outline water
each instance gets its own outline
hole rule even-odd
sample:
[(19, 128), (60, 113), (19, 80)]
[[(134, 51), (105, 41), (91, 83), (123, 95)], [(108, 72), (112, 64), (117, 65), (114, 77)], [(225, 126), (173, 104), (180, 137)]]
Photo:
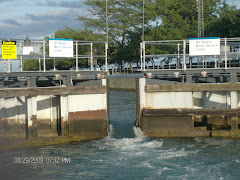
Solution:
[[(108, 137), (100, 140), (88, 141), (67, 145), (42, 147), (17, 150), (6, 152), (1, 152), (0, 157), (0, 179), (97, 179), (167, 179), (171, 180), (180, 179), (200, 179), (198, 180), (207, 179), (228, 179), (238, 180), (240, 176), (240, 140), (213, 138), (163, 138), (155, 139), (144, 136), (138, 128), (134, 127), (136, 110), (135, 103), (135, 94), (131, 92), (115, 91), (111, 91), (110, 96), (111, 110), (110, 115), (111, 123), (110, 127), (111, 131)], [(14, 163), (14, 157), (42, 157), (45, 163)], [(59, 158), (59, 163), (46, 163), (47, 157), (54, 157)], [(64, 162), (62, 158), (70, 158), (70, 163)]]

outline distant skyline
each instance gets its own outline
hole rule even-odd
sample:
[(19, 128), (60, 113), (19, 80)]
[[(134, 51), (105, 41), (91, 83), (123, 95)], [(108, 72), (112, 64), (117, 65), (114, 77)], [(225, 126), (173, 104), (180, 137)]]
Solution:
[[(87, 6), (83, 4), (84, 0), (39, 0), (35, 1), (29, 0), (0, 0), (0, 30), (0, 38), (4, 38), (15, 39), (17, 38), (22, 39), (27, 37), (34, 39), (42, 39), (46, 36), (53, 36), (55, 31), (63, 29), (65, 25), (77, 29), (83, 28), (83, 24), (78, 20), (75, 19), (80, 15), (87, 15), (88, 13)], [(240, 0), (227, 0), (226, 3), (237, 5), (239, 8)]]

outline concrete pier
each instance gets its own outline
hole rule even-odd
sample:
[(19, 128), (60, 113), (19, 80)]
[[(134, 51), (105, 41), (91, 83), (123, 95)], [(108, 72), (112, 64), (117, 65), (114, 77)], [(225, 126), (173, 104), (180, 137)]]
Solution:
[[(84, 83), (84, 85), (67, 87), (61, 86), (60, 87), (14, 88), (0, 89), (0, 139), (7, 137), (17, 137), (23, 139), (30, 139), (45, 138), (63, 136), (67, 137), (70, 136), (76, 136), (83, 137), (86, 139), (97, 139), (107, 136), (108, 126), (108, 90), (107, 81), (106, 79), (97, 80), (95, 87), (93, 82), (89, 83)], [(98, 81), (101, 81), (100, 86)]]
[(240, 87), (239, 83), (230, 83), (184, 84), (153, 84), (150, 79), (140, 78), (137, 82), (137, 124), (146, 135), (154, 137), (188, 137), (211, 136), (220, 136), (221, 133), (215, 133), (218, 131), (230, 132), (231, 135), (239, 136), (239, 122), (240, 110), (239, 91)]

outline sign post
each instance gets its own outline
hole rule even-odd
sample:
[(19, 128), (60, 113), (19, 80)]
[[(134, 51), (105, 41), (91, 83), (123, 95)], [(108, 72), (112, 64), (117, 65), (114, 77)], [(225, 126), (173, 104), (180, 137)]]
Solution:
[[(16, 41), (3, 40), (2, 43), (2, 59), (4, 59), (4, 64), (5, 64), (5, 60), (8, 59), (8, 70), (10, 73), (10, 59), (17, 59), (17, 48)], [(5, 65), (3, 66), (5, 67)]]

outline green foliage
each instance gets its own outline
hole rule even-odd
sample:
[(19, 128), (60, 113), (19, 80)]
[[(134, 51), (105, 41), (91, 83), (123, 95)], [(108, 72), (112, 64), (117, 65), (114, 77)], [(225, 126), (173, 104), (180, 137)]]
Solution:
[[(108, 22), (109, 42), (110, 44), (109, 48), (109, 52), (110, 62), (116, 62), (121, 63), (122, 60), (126, 61), (133, 61), (139, 58), (139, 45), (141, 37), (140, 33), (141, 29), (142, 17), (142, 3), (137, 0), (112, 0), (108, 2)], [(91, 15), (86, 17), (87, 16), (80, 16), (76, 19), (83, 21), (86, 27), (92, 29), (96, 33), (104, 35), (106, 38), (106, 6), (105, 1), (101, 0), (86, 0), (84, 3), (91, 7), (89, 11)], [(146, 23), (150, 20), (146, 17)]]
[[(144, 18), (145, 38), (146, 41), (162, 40), (179, 40), (191, 38), (196, 38), (198, 35), (198, 13), (196, 0), (145, 0), (145, 14)], [(121, 63), (121, 61), (128, 61), (130, 62), (139, 60), (140, 52), (140, 43), (142, 40), (142, 24), (143, 16), (142, 1), (138, 0), (108, 0), (108, 16), (109, 44), (108, 57), (111, 63)], [(224, 0), (204, 0), (204, 18), (205, 36), (207, 37), (211, 36), (228, 37), (239, 36), (240, 32), (239, 28), (240, 24), (240, 10), (233, 6), (228, 5)], [(56, 38), (64, 38), (87, 41), (106, 41), (106, 0), (85, 0), (84, 3), (89, 6), (89, 14), (86, 16), (78, 16), (77, 19), (83, 22), (85, 26), (85, 29), (74, 29), (66, 26), (65, 29), (59, 30), (55, 33)], [(165, 54), (177, 52), (177, 46), (168, 46), (163, 47), (155, 46), (147, 47), (147, 54), (165, 53)], [(56, 60), (56, 67), (59, 69), (68, 69), (76, 64), (74, 60), (65, 59), (65, 60)], [(104, 54), (104, 45), (96, 45), (94, 50), (94, 54), (100, 55)], [(79, 48), (79, 54), (89, 54), (89, 47), (84, 47)], [(53, 60), (47, 60), (47, 69), (53, 69)], [(33, 65), (25, 65), (26, 69), (32, 68), (37, 69), (35, 62), (28, 61)], [(87, 66), (87, 59), (79, 61), (80, 66)], [(101, 58), (97, 60), (103, 64), (105, 59)]]
[[(157, 9), (155, 13), (156, 18), (155, 21), (160, 17), (161, 23), (147, 28), (145, 39), (149, 41), (158, 40), (179, 40), (198, 37), (198, 13), (196, 0), (157, 0), (155, 1)], [(230, 28), (228, 23), (233, 24), (240, 21), (236, 17), (240, 13), (235, 9), (228, 6), (225, 1), (217, 0), (204, 0), (204, 19), (205, 33), (205, 37), (212, 36), (216, 36), (225, 37), (227, 33), (231, 37), (233, 33), (228, 32), (227, 28), (231, 29), (230, 31), (237, 31), (236, 25), (233, 29), (233, 26)], [(173, 53), (177, 52), (177, 47), (169, 46), (162, 47), (160, 48), (156, 46), (152, 46), (147, 49), (147, 54), (166, 53), (164, 54)], [(232, 18), (232, 21), (229, 21), (229, 18)], [(236, 32), (235, 35), (238, 33)]]
[(39, 70), (39, 61), (37, 60), (24, 60), (23, 63), (23, 70), (26, 71), (35, 71)]
[(234, 6), (229, 6), (226, 4), (224, 4), (222, 8), (221, 6), (221, 10), (219, 13), (219, 18), (210, 25), (207, 30), (207, 35), (210, 36), (229, 37), (239, 37), (240, 33), (240, 10), (238, 9)]

